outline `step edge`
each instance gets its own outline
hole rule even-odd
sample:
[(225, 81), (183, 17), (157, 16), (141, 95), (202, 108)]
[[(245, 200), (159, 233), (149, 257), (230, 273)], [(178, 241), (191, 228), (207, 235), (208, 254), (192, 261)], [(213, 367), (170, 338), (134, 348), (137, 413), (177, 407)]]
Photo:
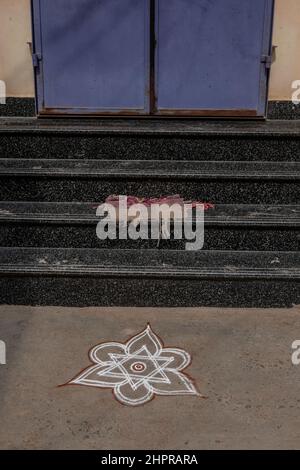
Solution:
[(25, 264), (18, 266), (4, 265), (0, 264), (0, 277), (11, 275), (38, 276), (73, 276), (122, 277), (139, 277), (164, 279), (168, 278), (193, 279), (252, 279), (279, 279), (300, 280), (300, 268), (290, 268), (282, 269), (278, 268), (268, 269), (263, 268), (243, 269), (236, 269), (235, 272), (229, 270), (208, 268), (204, 269), (188, 269), (182, 270), (177, 268), (162, 271), (161, 265), (155, 269), (141, 269), (141, 267), (122, 268), (118, 266), (113, 267), (97, 266), (90, 268), (83, 265), (63, 267), (56, 266), (46, 267), (36, 267), (29, 264)]
[(130, 171), (126, 172), (114, 171), (109, 172), (97, 171), (90, 172), (76, 171), (59, 171), (59, 172), (51, 170), (45, 171), (21, 170), (13, 169), (9, 171), (8, 170), (0, 169), (0, 176), (14, 177), (57, 178), (65, 178), (69, 179), (76, 178), (82, 179), (86, 178), (97, 179), (114, 179), (112, 180), (129, 178), (140, 179), (150, 179), (154, 178), (163, 179), (169, 179), (173, 178), (178, 180), (184, 179), (195, 180), (199, 179), (220, 180), (275, 180), (300, 180), (300, 173), (287, 171), (277, 172), (267, 171), (269, 172), (254, 172), (240, 173), (236, 171), (226, 173), (207, 172), (185, 172), (181, 171), (175, 172), (157, 172), (153, 171), (149, 172), (136, 172)]
[[(224, 126), (223, 130), (220, 122), (214, 124), (211, 122), (207, 128), (203, 127), (203, 123), (200, 121), (197, 128), (183, 129), (176, 128), (171, 129), (163, 128), (159, 129), (157, 125), (159, 121), (155, 121), (156, 127), (152, 129), (146, 126), (153, 123), (143, 121), (143, 123), (139, 122), (143, 127), (139, 128), (137, 127), (117, 128), (108, 127), (103, 120), (103, 128), (97, 127), (91, 123), (87, 123), (83, 126), (78, 123), (73, 123), (72, 126), (63, 122), (62, 123), (52, 122), (46, 123), (44, 119), (37, 122), (37, 118), (26, 118), (2, 117), (0, 120), (0, 133), (13, 134), (15, 133), (36, 135), (41, 134), (61, 134), (72, 135), (77, 134), (104, 135), (137, 136), (145, 135), (146, 136), (179, 136), (220, 137), (245, 136), (261, 138), (262, 137), (300, 137), (300, 126), (297, 130), (300, 120), (292, 120), (293, 128), (287, 128), (287, 120), (275, 121), (268, 121), (255, 129), (251, 129), (254, 125), (250, 123), (250, 129), (241, 128), (230, 128), (226, 122), (222, 123)], [(124, 123), (116, 120), (115, 125)], [(282, 123), (284, 130), (279, 128)], [(186, 127), (188, 123), (183, 123)]]
[[(0, 215), (0, 225), (21, 223), (25, 225), (31, 223), (37, 225), (45, 224), (58, 225), (96, 225), (100, 219), (96, 217), (85, 217), (61, 216), (57, 217), (27, 215), (27, 216), (15, 214), (16, 215)], [(282, 217), (281, 215), (280, 220), (273, 218), (262, 220), (253, 218), (249, 219), (246, 217), (238, 219), (239, 218), (231, 219), (229, 218), (216, 220), (214, 217), (205, 217), (205, 225), (211, 227), (232, 227), (230, 226), (239, 227), (288, 227), (295, 228), (300, 227), (300, 218), (294, 219), (290, 217)], [(197, 219), (193, 218), (193, 222)]]

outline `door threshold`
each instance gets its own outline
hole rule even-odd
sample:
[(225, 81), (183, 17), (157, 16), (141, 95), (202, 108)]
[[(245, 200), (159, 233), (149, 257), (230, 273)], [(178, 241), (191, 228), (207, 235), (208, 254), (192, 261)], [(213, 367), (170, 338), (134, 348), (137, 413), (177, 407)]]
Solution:
[(46, 119), (60, 119), (64, 120), (68, 119), (73, 120), (77, 119), (90, 120), (96, 120), (100, 119), (107, 120), (153, 120), (157, 121), (182, 120), (186, 121), (190, 120), (193, 121), (197, 120), (202, 121), (263, 121), (267, 120), (267, 116), (224, 116), (184, 115), (138, 115), (120, 115), (94, 114), (90, 115), (86, 114), (53, 114), (39, 113), (36, 117), (41, 120)]

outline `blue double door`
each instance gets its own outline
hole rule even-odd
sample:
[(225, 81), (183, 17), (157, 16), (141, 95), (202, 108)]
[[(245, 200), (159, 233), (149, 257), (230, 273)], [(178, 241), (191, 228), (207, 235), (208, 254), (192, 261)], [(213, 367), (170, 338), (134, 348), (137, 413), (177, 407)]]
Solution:
[(78, 114), (83, 115), (152, 115), (175, 116), (264, 116), (266, 108), (268, 79), (270, 63), (273, 0), (32, 0), (33, 9), (34, 59), (38, 111), (40, 115)]

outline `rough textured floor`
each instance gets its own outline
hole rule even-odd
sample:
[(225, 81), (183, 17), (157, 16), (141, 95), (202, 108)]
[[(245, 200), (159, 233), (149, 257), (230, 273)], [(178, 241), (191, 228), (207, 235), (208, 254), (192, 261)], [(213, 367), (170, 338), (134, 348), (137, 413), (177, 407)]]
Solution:
[[(7, 343), (7, 366), (0, 365), (0, 449), (239, 449), (300, 448), (300, 366), (293, 366), (291, 360), (291, 343), (300, 337), (300, 307), (284, 310), (193, 309), (124, 309), (94, 308), (86, 309), (13, 307), (1, 306), (0, 311), (0, 339)], [(167, 346), (178, 346), (192, 354), (193, 361), (187, 372), (196, 380), (201, 392), (207, 399), (192, 396), (160, 397), (143, 406), (135, 408), (121, 405), (114, 399), (110, 390), (75, 386), (57, 387), (68, 381), (82, 369), (89, 365), (88, 350), (97, 343), (109, 340), (122, 342), (143, 329), (148, 321)]]

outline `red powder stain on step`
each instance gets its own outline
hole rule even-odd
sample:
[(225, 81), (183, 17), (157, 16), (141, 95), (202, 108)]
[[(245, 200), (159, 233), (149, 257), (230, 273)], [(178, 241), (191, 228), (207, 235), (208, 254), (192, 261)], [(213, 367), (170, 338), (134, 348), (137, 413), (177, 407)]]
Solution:
[[(147, 207), (151, 207), (151, 205), (158, 204), (160, 205), (165, 204), (170, 206), (174, 204), (185, 205), (190, 204), (194, 209), (198, 205), (203, 205), (205, 210), (214, 209), (215, 205), (211, 203), (192, 200), (185, 200), (179, 195), (173, 195), (163, 196), (156, 198), (137, 197), (131, 195), (127, 197), (127, 208), (135, 204), (142, 204)], [(111, 195), (106, 198), (105, 202), (117, 207), (119, 206), (119, 195)], [(92, 207), (97, 209), (98, 204)]]

